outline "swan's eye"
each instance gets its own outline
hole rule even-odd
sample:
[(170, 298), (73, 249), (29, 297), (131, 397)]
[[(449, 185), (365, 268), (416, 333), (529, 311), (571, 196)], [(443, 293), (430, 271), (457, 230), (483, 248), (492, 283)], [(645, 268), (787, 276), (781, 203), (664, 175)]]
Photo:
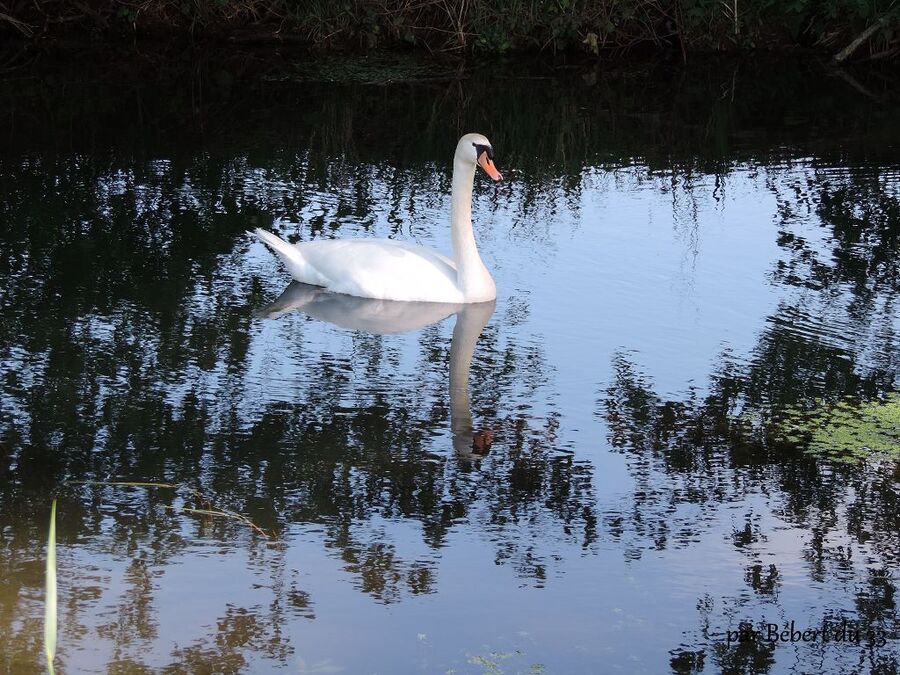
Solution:
[(480, 157), (483, 153), (487, 153), (488, 159), (493, 160), (493, 151), (491, 146), (477, 143), (472, 143), (476, 150), (476, 157)]

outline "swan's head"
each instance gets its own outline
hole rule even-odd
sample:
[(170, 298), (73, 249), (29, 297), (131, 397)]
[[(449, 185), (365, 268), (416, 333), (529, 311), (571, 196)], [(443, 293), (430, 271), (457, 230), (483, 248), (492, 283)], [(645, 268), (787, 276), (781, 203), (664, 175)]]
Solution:
[(458, 143), (455, 156), (456, 160), (479, 165), (495, 181), (502, 180), (502, 176), (495, 166), (493, 160), (493, 149), (487, 138), (481, 134), (471, 133), (463, 136)]

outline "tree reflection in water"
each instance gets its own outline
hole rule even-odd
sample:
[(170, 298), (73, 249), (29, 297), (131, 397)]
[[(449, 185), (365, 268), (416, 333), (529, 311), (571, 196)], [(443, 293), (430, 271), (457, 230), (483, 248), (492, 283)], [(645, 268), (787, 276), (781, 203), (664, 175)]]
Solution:
[[(696, 551), (712, 557), (722, 544), (741, 561), (736, 570), (709, 570), (709, 592), (683, 612), (684, 645), (662, 645), (673, 672), (770, 670), (782, 658), (812, 672), (897, 668), (896, 640), (880, 651), (796, 648), (725, 644), (723, 631), (744, 621), (783, 620), (796, 587), (824, 588), (836, 598), (821, 608), (793, 598), (810, 624), (850, 616), (874, 630), (897, 631), (895, 600), (900, 528), (896, 465), (836, 466), (769, 442), (759, 429), (772, 406), (852, 395), (873, 399), (897, 387), (898, 180), (889, 149), (897, 143), (896, 110), (867, 100), (846, 107), (841, 82), (797, 68), (696, 66), (675, 78), (665, 67), (628, 72), (474, 72), (469, 79), (383, 86), (295, 81), (292, 63), (268, 71), (251, 55), (230, 55), (180, 66), (151, 61), (121, 72), (68, 66), (0, 83), (0, 144), (0, 458), (0, 578), (0, 670), (38, 671), (44, 528), (51, 493), (59, 491), (61, 661), (107, 670), (180, 672), (261, 670), (300, 663), (296, 636), (334, 606), (313, 592), (292, 552), (330, 557), (371, 604), (398, 606), (439, 592), (455, 573), (477, 584), (480, 570), (443, 569), (454, 535), (464, 530), (525, 587), (548, 590), (583, 558), (599, 568), (624, 557), (627, 575), (604, 580), (610, 593), (659, 554)], [(546, 345), (564, 329), (532, 316), (532, 297), (546, 277), (509, 274), (509, 267), (562, 269), (553, 250), (595, 222), (566, 220), (588, 208), (588, 196), (646, 192), (669, 204), (688, 271), (703, 253), (700, 207), (724, 202), (740, 176), (741, 184), (776, 199), (778, 255), (767, 278), (778, 299), (746, 354), (724, 349), (705, 382), (683, 392), (658, 391), (627, 343), (616, 355), (596, 408), (574, 399)], [(447, 188), (446, 141), (473, 127), (488, 131), (512, 176), (505, 188), (479, 197), (480, 238), (513, 280), (490, 323), (418, 326), (413, 337), (347, 332), (291, 312), (272, 322), (253, 315), (279, 292), (277, 264), (242, 237), (248, 226), (264, 226), (300, 238), (377, 234), (441, 242)], [(172, 511), (186, 505), (173, 491), (72, 484), (73, 480), (147, 479), (189, 484), (280, 535), (273, 544), (229, 520), (188, 519)], [(596, 490), (609, 449), (624, 456), (633, 485), (620, 494)], [(491, 429), (496, 442), (485, 457), (471, 456), (473, 434)], [(559, 629), (563, 664), (574, 658), (567, 627)], [(888, 80), (866, 86), (890, 99)], [(635, 280), (654, 283), (650, 270), (633, 269)], [(572, 430), (590, 431), (599, 452)], [(547, 621), (566, 625), (563, 611)]]
[(777, 643), (751, 640), (729, 645), (723, 641), (722, 627), (765, 631), (766, 623), (777, 622), (782, 630), (791, 612), (778, 601), (783, 576), (776, 564), (765, 563), (766, 539), (787, 527), (800, 535), (807, 582), (839, 587), (853, 604), (836, 602), (819, 617), (805, 617), (804, 630), (849, 619), (863, 637), (861, 646), (848, 650), (845, 644), (793, 650), (802, 670), (821, 668), (825, 658), (851, 669), (897, 672), (900, 655), (867, 635), (893, 642), (899, 638), (895, 571), (900, 565), (900, 499), (897, 462), (877, 459), (855, 466), (844, 466), (798, 454), (794, 448), (774, 442), (765, 432), (765, 420), (783, 404), (838, 399), (848, 395), (866, 400), (893, 390), (897, 383), (897, 295), (900, 290), (900, 197), (895, 179), (870, 170), (861, 174), (832, 172), (826, 179), (815, 173), (809, 183), (792, 185), (829, 230), (824, 246), (791, 231), (797, 217), (796, 202), (778, 193), (784, 220), (779, 241), (788, 255), (776, 265), (772, 280), (793, 289), (768, 322), (748, 362), (738, 363), (726, 352), (708, 384), (680, 397), (663, 397), (653, 391), (652, 379), (640, 373), (631, 356), (620, 352), (613, 361), (614, 378), (599, 403), (612, 446), (627, 454), (635, 486), (632, 510), (599, 514), (638, 556), (645, 549), (687, 546), (700, 540), (703, 530), (717, 528), (722, 503), (747, 504), (743, 525), (733, 531), (733, 545), (748, 556), (745, 581), (752, 593), (698, 600), (702, 623), (693, 643), (672, 650), (672, 672), (700, 672), (709, 658), (720, 672), (770, 672)]

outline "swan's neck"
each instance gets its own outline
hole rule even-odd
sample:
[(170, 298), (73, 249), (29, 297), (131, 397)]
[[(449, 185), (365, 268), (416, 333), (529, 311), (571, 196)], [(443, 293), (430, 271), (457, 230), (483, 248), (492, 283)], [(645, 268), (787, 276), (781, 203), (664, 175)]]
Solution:
[(464, 301), (468, 302), (490, 300), (494, 298), (496, 293), (494, 282), (478, 254), (471, 221), (471, 206), (475, 168), (473, 164), (455, 159), (452, 183), (451, 208), (451, 221), (453, 256), (457, 269), (457, 284), (462, 292)]

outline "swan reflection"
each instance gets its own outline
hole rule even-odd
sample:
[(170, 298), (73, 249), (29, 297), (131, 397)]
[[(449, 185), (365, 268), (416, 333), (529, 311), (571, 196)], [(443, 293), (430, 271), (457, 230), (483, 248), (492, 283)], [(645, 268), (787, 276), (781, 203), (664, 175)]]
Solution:
[(312, 317), (335, 325), (341, 328), (381, 335), (414, 331), (439, 322), (453, 314), (457, 315), (451, 342), (449, 387), (450, 395), (451, 428), (454, 450), (462, 456), (486, 454), (492, 441), (491, 430), (474, 431), (468, 384), (471, 363), (477, 340), (495, 310), (495, 301), (469, 304), (397, 301), (363, 298), (330, 292), (319, 287), (293, 281), (275, 301), (255, 311), (254, 316), (258, 318), (275, 319), (294, 311), (300, 311)]

